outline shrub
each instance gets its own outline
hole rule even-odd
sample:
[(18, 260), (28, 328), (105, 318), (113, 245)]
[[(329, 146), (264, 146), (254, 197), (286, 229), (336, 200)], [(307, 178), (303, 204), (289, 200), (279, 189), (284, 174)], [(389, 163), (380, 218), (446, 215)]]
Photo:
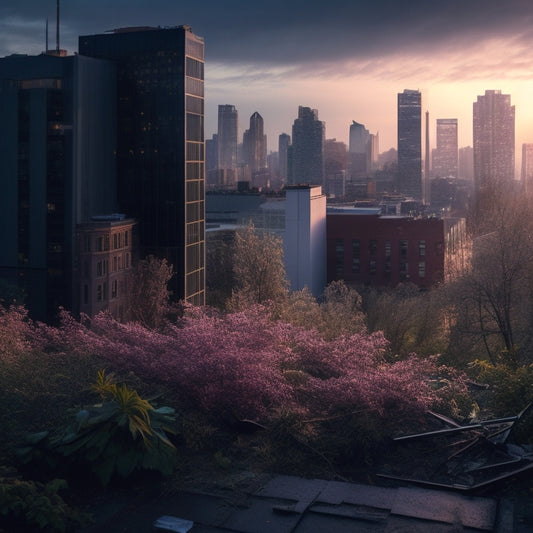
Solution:
[(166, 475), (171, 474), (176, 463), (176, 449), (167, 436), (167, 432), (176, 433), (176, 415), (174, 409), (167, 407), (155, 408), (146, 400), (141, 398), (136, 391), (123, 384), (118, 385), (112, 382), (103, 371), (98, 374), (97, 380), (93, 388), (101, 394), (103, 402), (78, 411), (73, 422), (53, 433), (43, 432), (30, 436), (29, 445), (19, 450), (19, 455), (23, 463), (44, 463), (53, 468), (62, 468), (66, 463), (72, 470), (77, 467), (86, 468), (98, 478), (102, 485), (107, 485), (115, 473), (125, 479), (137, 470), (154, 470)]

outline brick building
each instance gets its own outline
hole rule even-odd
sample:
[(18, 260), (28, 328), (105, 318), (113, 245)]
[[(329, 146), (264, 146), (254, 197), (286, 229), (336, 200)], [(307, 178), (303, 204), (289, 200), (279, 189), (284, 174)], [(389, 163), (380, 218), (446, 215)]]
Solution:
[(393, 287), (402, 282), (411, 282), (423, 288), (427, 288), (444, 281), (450, 276), (464, 247), (465, 233), (464, 219), (413, 218), (397, 216), (381, 216), (376, 210), (340, 209), (336, 210), (328, 209), (327, 220), (327, 282), (342, 279), (349, 285), (388, 286)]

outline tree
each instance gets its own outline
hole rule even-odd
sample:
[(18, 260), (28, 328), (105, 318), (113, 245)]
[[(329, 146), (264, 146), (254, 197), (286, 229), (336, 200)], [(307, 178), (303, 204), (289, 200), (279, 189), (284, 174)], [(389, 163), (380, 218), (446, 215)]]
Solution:
[(251, 223), (246, 228), (237, 232), (235, 236), (233, 262), (233, 267), (235, 286), (232, 297), (231, 308), (236, 309), (242, 309), (254, 304), (261, 304), (268, 301), (277, 302), (287, 297), (288, 285), (283, 258), (283, 247), (281, 238), (267, 232), (258, 232)]
[(516, 364), (522, 358), (528, 361), (532, 360), (533, 340), (531, 325), (533, 318), (533, 272), (531, 267), (533, 260), (533, 224), (530, 207), (527, 200), (507, 197), (493, 203), (491, 211), (475, 229), (471, 266), (455, 286), (455, 334), (462, 337), (473, 346), (480, 346), (493, 364), (501, 357)]
[(170, 310), (168, 283), (173, 275), (173, 267), (164, 259), (160, 259), (151, 255), (144, 259), (139, 261), (132, 271), (128, 281), (128, 320), (138, 322), (148, 328), (159, 328)]

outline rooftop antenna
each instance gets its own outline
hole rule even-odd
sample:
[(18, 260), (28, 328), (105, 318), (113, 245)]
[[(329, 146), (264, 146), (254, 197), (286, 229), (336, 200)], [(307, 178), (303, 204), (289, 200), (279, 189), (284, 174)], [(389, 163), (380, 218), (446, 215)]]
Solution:
[(47, 55), (49, 50), (48, 45), (48, 40), (49, 42), (48, 35), (49, 37), (48, 30), (48, 16), (46, 19), (46, 23), (45, 40), (45, 47), (46, 53)]
[(56, 5), (56, 51), (59, 56), (60, 46), (60, 2), (61, 1), (57, 0)]

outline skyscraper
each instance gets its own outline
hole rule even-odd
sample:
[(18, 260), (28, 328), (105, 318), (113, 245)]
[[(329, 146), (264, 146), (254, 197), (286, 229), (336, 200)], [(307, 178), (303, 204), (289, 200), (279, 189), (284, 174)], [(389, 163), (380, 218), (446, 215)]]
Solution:
[(218, 168), (224, 175), (223, 181), (225, 185), (236, 186), (237, 151), (238, 139), (238, 112), (234, 105), (218, 105)]
[(26, 295), (25, 303), (33, 317), (42, 320), (54, 320), (60, 305), (76, 313), (78, 292), (76, 284), (76, 225), (89, 221), (92, 216), (116, 211), (115, 163), (116, 133), (115, 127), (116, 103), (113, 92), (116, 84), (115, 67), (109, 62), (84, 57), (57, 53), (35, 56), (11, 56), (0, 59), (0, 120), (4, 128), (0, 139), (0, 150), (2, 190), (0, 196), (0, 277), (7, 283), (20, 288)]
[(458, 177), (458, 123), (457, 119), (437, 119), (436, 130), (436, 148), (433, 154), (432, 168), (434, 177)]
[(398, 94), (398, 115), (397, 122), (398, 144), (398, 180), (397, 185), (398, 191), (415, 199), (420, 200), (422, 196), (422, 155), (421, 146), (422, 142), (421, 133), (421, 93), (416, 90), (406, 90)]
[(524, 143), (522, 146), (522, 156), (521, 179), (523, 189), (524, 193), (529, 196), (533, 196), (533, 144), (529, 143)]
[(353, 121), (349, 130), (349, 148), (348, 171), (351, 178), (366, 177), (369, 169), (369, 152), (370, 134), (363, 124)]
[(117, 121), (118, 133), (117, 152), (118, 200), (121, 211), (138, 220), (140, 253), (144, 256), (151, 254), (165, 258), (173, 265), (175, 274), (171, 282), (172, 297), (196, 304), (203, 304), (205, 300), (205, 225), (204, 221), (205, 189), (204, 118), (204, 41), (185, 26), (169, 28), (121, 28), (104, 34), (79, 37), (79, 54), (113, 61), (117, 69)]
[(504, 187), (511, 185), (514, 179), (515, 167), (515, 107), (511, 105), (511, 96), (502, 94), (500, 90), (487, 90), (483, 96), (478, 96), (477, 101), (473, 103), (473, 139), (474, 161), (474, 178), (476, 191)]
[(254, 112), (250, 118), (250, 128), (243, 133), (243, 152), (245, 165), (248, 165), (252, 173), (262, 170), (266, 168), (267, 140), (266, 136), (264, 133), (264, 124), (263, 119), (258, 112)]
[(324, 154), (325, 132), (325, 124), (318, 119), (318, 111), (307, 107), (299, 106), (298, 117), (293, 123), (292, 134), (291, 161), (291, 169), (290, 184), (297, 184), (305, 183), (315, 185), (324, 185)]
[(290, 135), (283, 133), (279, 135), (278, 142), (279, 164), (279, 173), (281, 184), (283, 185), (287, 183), (288, 175), (288, 154), (290, 143)]

